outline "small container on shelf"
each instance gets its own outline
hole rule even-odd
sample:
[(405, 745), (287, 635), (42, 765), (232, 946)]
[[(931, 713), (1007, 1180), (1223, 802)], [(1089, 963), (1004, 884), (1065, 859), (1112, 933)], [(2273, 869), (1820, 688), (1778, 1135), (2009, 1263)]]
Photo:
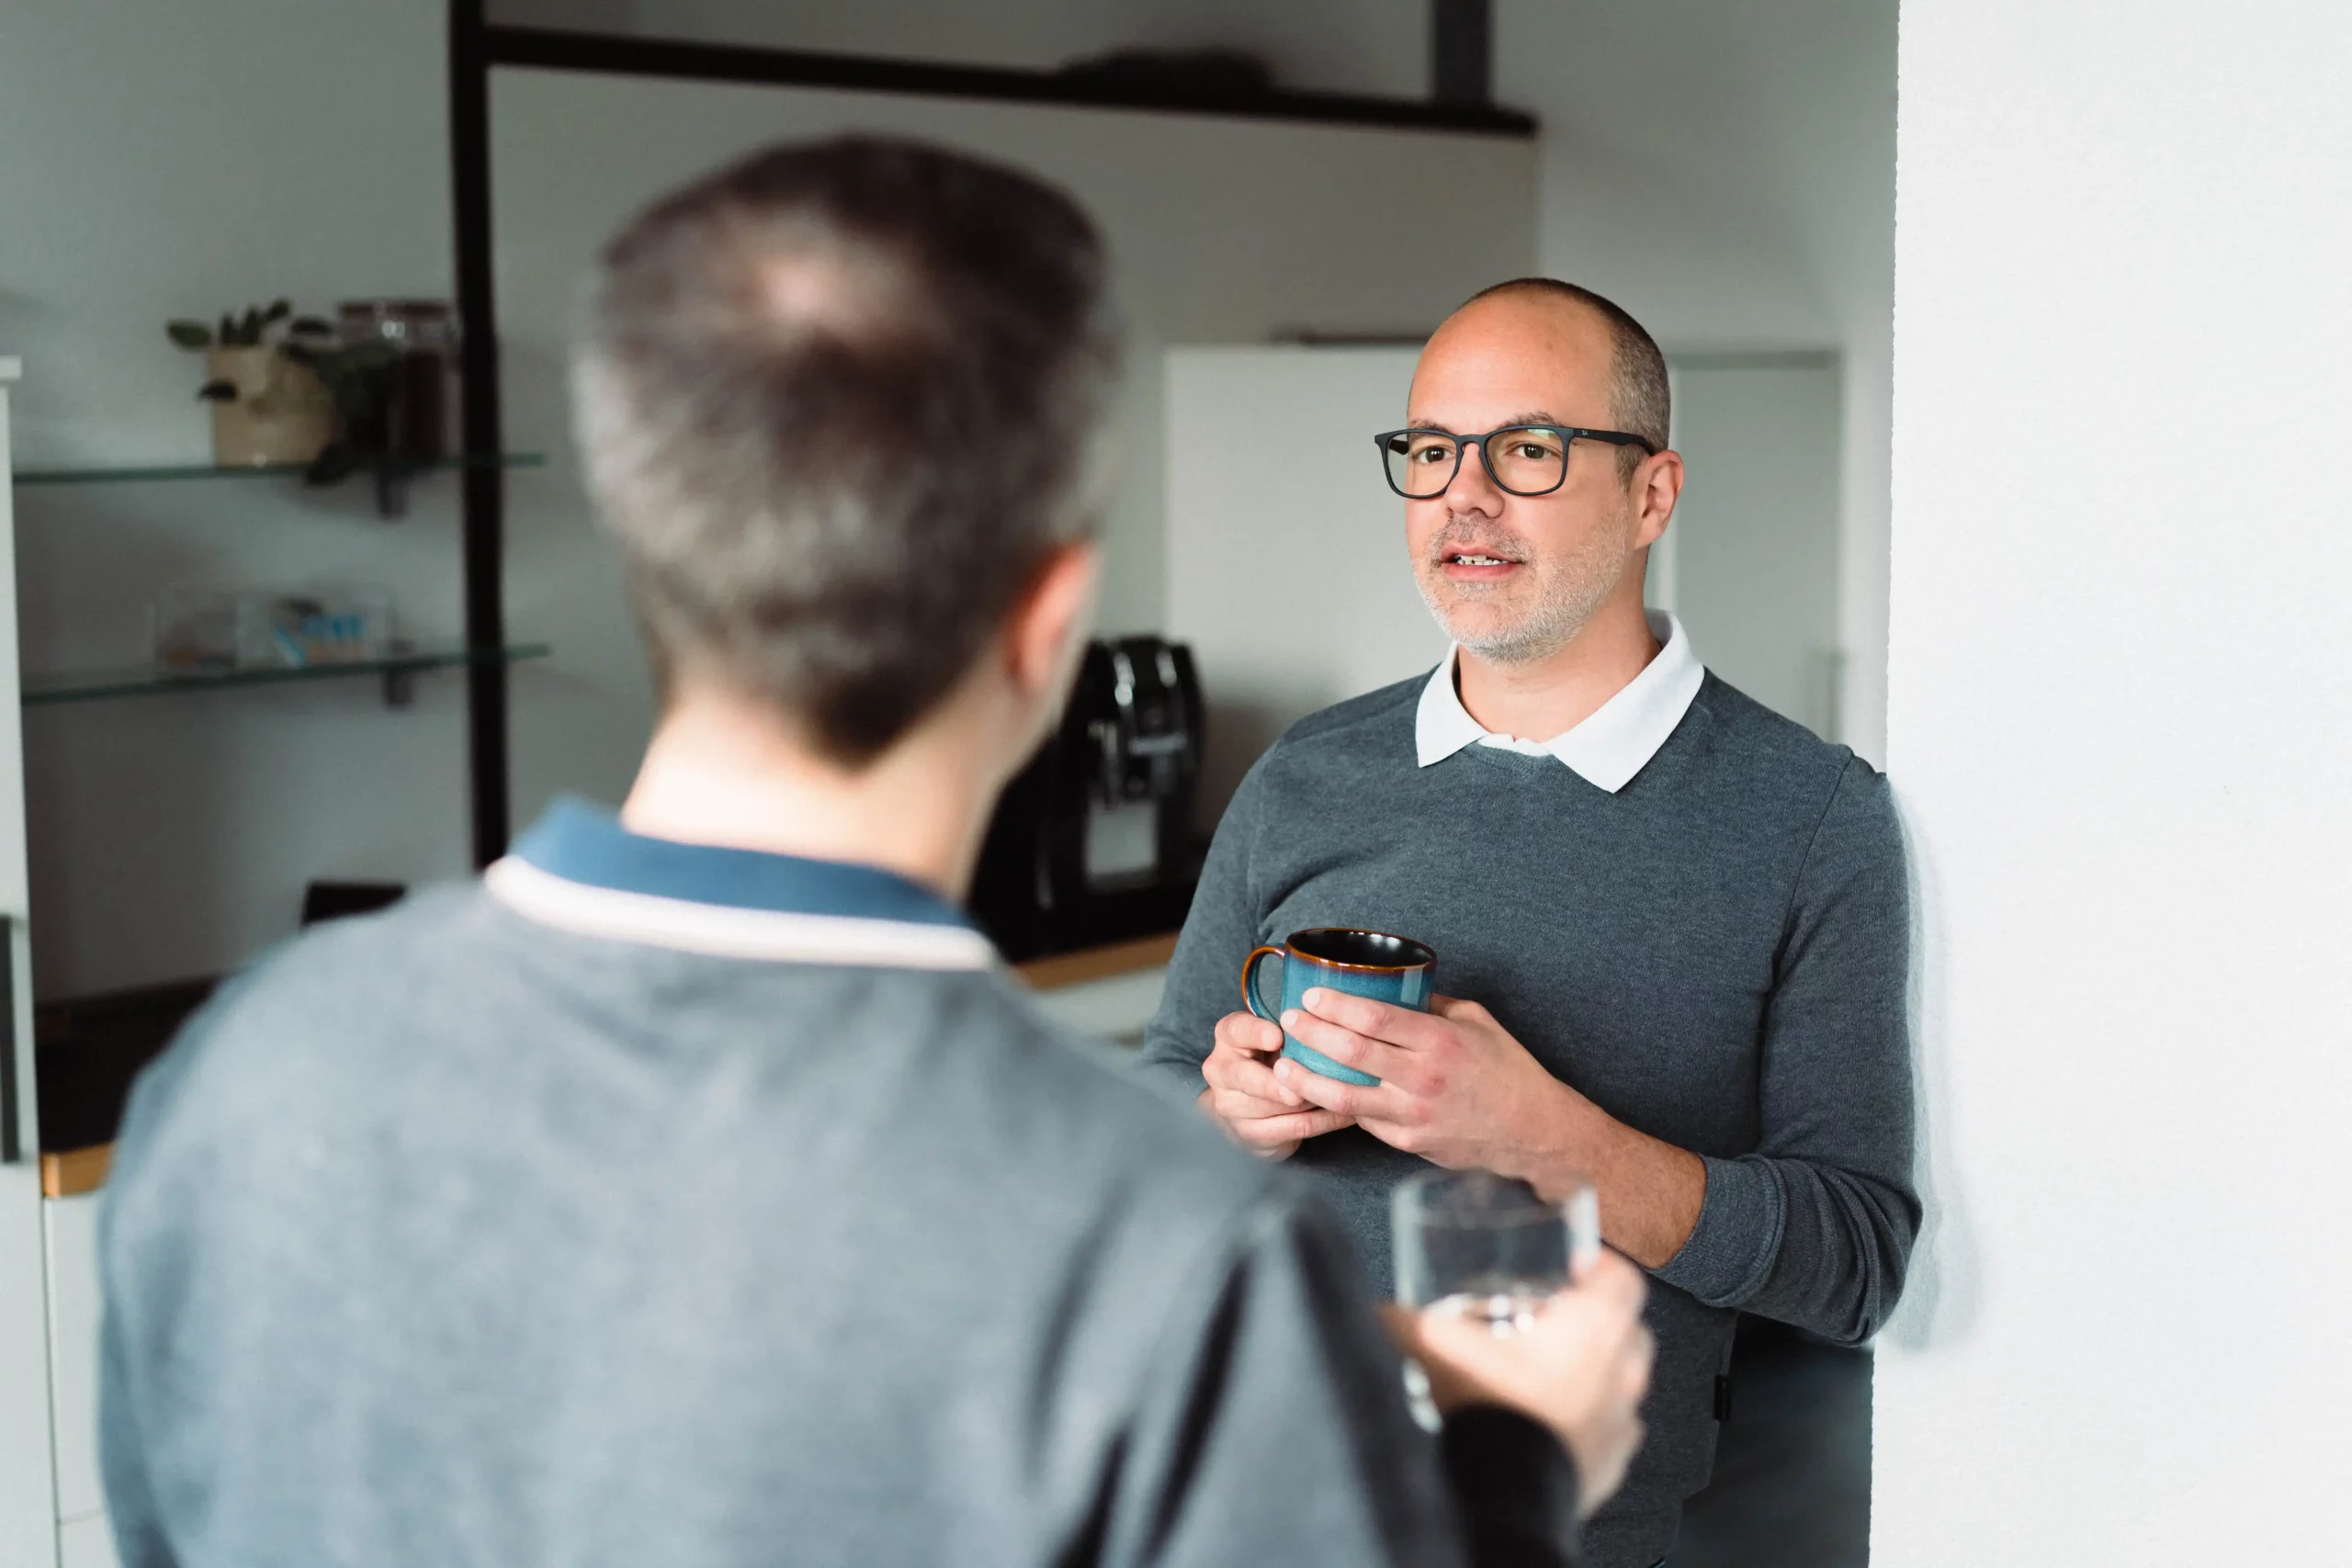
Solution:
[(458, 326), (451, 305), (425, 300), (380, 299), (346, 301), (338, 306), (339, 334), (345, 345), (383, 344), (398, 351), (385, 376), (381, 395), (365, 416), (348, 421), (347, 437), (356, 452), (412, 463), (430, 463), (450, 453), (454, 404), (449, 393), (455, 369)]
[(393, 604), (388, 591), (368, 587), (289, 588), (233, 591), (189, 586), (168, 591), (153, 606), (153, 660), (160, 673), (198, 676), (242, 670), (292, 669), (381, 660), (395, 650)]

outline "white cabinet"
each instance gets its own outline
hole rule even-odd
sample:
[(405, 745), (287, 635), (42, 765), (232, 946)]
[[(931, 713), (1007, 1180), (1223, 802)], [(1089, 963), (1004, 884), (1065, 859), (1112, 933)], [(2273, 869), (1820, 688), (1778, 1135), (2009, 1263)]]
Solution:
[(1676, 540), (1671, 604), (1706, 667), (1746, 694), (1829, 739), (1840, 740), (1838, 568), (1842, 426), (1840, 367), (1833, 355), (1679, 355), (1672, 361), (1675, 445), (1687, 460), (1688, 480), (1668, 536)]
[[(19, 707), (11, 700), (0, 704), (0, 934), (1, 996), (0, 1077), (5, 1077), (15, 1125), (0, 1130), (0, 1148), (12, 1157), (0, 1160), (0, 1564), (42, 1568), (56, 1562), (59, 1542), (52, 1453), (51, 1365), (46, 1330), (48, 1292), (34, 1093)], [(19, 372), (18, 360), (0, 356), (0, 693), (13, 697), (18, 688), (12, 471), (8, 430), (10, 392)]]
[(1168, 974), (1164, 964), (1039, 990), (1034, 998), (1040, 1011), (1060, 1026), (1126, 1053), (1140, 1045), (1143, 1032), (1159, 1008)]
[(100, 1292), (97, 1268), (96, 1228), (101, 1193), (74, 1196), (44, 1201), (50, 1311), (50, 1343), (58, 1517), (68, 1524), (102, 1513), (104, 1505), (97, 1458), (96, 1405)]
[(119, 1561), (106, 1516), (98, 1515), (64, 1525), (59, 1531), (59, 1568), (119, 1568)]

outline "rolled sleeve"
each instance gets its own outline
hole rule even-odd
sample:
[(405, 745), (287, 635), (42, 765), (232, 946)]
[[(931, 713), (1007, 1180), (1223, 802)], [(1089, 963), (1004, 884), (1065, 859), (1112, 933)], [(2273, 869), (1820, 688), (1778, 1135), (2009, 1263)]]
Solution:
[(1752, 1157), (1736, 1160), (1702, 1156), (1705, 1170), (1705, 1193), (1701, 1215), (1690, 1237), (1677, 1254), (1655, 1274), (1712, 1306), (1737, 1306), (1752, 1298), (1761, 1287), (1781, 1250), (1785, 1192), (1770, 1161)]

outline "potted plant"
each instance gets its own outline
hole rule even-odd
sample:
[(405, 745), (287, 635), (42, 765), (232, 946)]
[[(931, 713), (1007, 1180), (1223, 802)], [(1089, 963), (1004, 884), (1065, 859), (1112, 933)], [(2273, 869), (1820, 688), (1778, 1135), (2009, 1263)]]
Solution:
[(377, 471), (380, 489), (398, 465), (392, 454), (383, 449), (384, 411), (392, 391), (391, 378), (400, 354), (390, 343), (378, 341), (335, 344), (301, 331), (291, 334), (282, 349), (285, 355), (318, 380), (336, 415), (334, 435), (311, 457), (304, 482), (314, 485), (334, 485), (363, 468)]
[(205, 353), (207, 378), (198, 396), (212, 404), (214, 459), (224, 467), (312, 463), (332, 442), (336, 431), (336, 401), (315, 367), (301, 360), (332, 341), (333, 328), (316, 318), (293, 316), (290, 302), (282, 299), (266, 306), (251, 306), (241, 315), (223, 313), (215, 328), (193, 320), (175, 320), (166, 326), (171, 341), (184, 350)]

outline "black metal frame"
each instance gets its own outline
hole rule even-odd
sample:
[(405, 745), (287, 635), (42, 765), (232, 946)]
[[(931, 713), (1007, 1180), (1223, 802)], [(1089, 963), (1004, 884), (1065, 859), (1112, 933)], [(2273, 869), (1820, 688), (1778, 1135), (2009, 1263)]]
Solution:
[[(493, 457), (503, 448), (491, 222), (488, 28), (483, 0), (451, 0), (448, 20), (450, 132), (458, 314), (463, 328), (460, 350), (464, 451), (471, 457)], [(503, 660), (483, 660), (467, 671), (472, 850), (477, 865), (486, 865), (503, 852), (510, 835), (508, 671)], [(472, 649), (497, 649), (504, 643), (503, 562), (504, 474), (494, 466), (469, 466), (462, 475), (462, 539), (466, 641)]]
[(1483, 102), (1430, 102), (1352, 94), (1280, 90), (1214, 97), (1130, 84), (1109, 85), (1041, 70), (957, 65), (831, 53), (655, 39), (500, 25), (481, 28), (486, 63), (606, 73), (869, 91), (1041, 104), (1439, 130), (1517, 138), (1532, 137), (1537, 128), (1533, 117)]
[[(464, 329), (460, 356), (465, 453), (481, 459), (503, 450), (491, 179), (490, 72), (499, 66), (980, 99), (1130, 111), (1166, 112), (1526, 139), (1537, 131), (1533, 117), (1479, 101), (1429, 102), (1325, 92), (1272, 91), (1209, 98), (1158, 87), (1104, 84), (1043, 71), (967, 66), (624, 37), (490, 24), (482, 0), (450, 0), (448, 14), (449, 94), (458, 311)], [(478, 865), (502, 855), (510, 838), (508, 669), (501, 660), (483, 660), (468, 671), (472, 849)], [(490, 650), (504, 644), (503, 582), (504, 473), (487, 464), (469, 468), (463, 476), (462, 525), (466, 639), (470, 648)], [(1439, 26), (1453, 39), (1482, 7), (1457, 7)]]
[(1451, 106), (1488, 105), (1491, 101), (1492, 51), (1491, 0), (1431, 0), (1430, 62), (1430, 96), (1435, 102)]
[[(1479, 434), (1464, 434), (1430, 427), (1408, 427), (1377, 434), (1373, 437), (1383, 457), (1383, 473), (1393, 491), (1408, 500), (1430, 500), (1443, 494), (1457, 475), (1469, 447), (1476, 446), (1489, 479), (1505, 493), (1526, 498), (1552, 493), (1565, 485), (1569, 457), (1564, 448), (1560, 479), (1540, 491), (1521, 491), (1504, 482), (1493, 468), (1487, 444), (1494, 438), (1526, 431), (1539, 431), (1565, 436), (1569, 444), (1579, 438), (1639, 448), (1652, 457), (1662, 449), (1645, 437), (1629, 433), (1539, 423), (1528, 423), (1503, 426)], [(1417, 496), (1402, 489), (1385, 460), (1397, 438), (1419, 434), (1440, 436), (1456, 443), (1456, 457), (1444, 484), (1428, 494)]]

